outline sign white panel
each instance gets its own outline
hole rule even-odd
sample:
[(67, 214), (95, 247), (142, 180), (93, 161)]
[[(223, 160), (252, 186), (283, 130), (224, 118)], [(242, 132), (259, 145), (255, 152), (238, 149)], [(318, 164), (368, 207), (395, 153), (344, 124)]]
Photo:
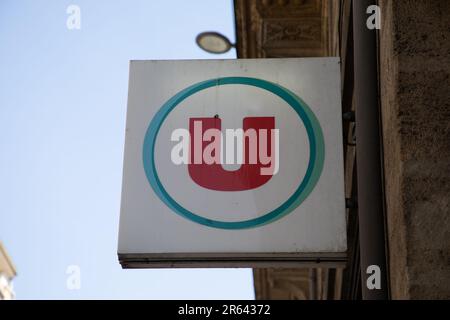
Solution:
[(340, 261), (345, 257), (346, 240), (345, 198), (343, 184), (342, 125), (341, 120), (339, 58), (309, 58), (300, 59), (173, 61), (131, 61), (118, 255), (123, 267), (211, 266), (255, 266), (296, 263), (300, 261)]

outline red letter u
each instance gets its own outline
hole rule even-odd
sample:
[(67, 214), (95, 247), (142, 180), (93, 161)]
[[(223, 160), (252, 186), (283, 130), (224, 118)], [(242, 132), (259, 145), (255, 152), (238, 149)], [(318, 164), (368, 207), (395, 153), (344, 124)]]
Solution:
[[(205, 131), (213, 128), (221, 130), (221, 120), (218, 118), (190, 118), (189, 126), (190, 136), (190, 162), (188, 166), (189, 175), (194, 182), (205, 188), (218, 191), (241, 191), (255, 189), (265, 184), (271, 179), (272, 175), (261, 175), (261, 168), (266, 166), (261, 163), (258, 155), (256, 163), (251, 164), (249, 160), (249, 144), (244, 140), (244, 162), (237, 171), (228, 171), (223, 168), (221, 164), (207, 164), (203, 162), (199, 164), (194, 163), (194, 141), (202, 141), (202, 155), (204, 149), (209, 143), (195, 137), (194, 134), (194, 122), (202, 122), (202, 138)], [(275, 127), (275, 117), (248, 117), (243, 119), (243, 129), (245, 133), (249, 129), (253, 129), (258, 133), (262, 129), (266, 129), (264, 132), (268, 133), (267, 144), (267, 148), (268, 154), (273, 152), (271, 144), (272, 144), (270, 136), (272, 131)], [(258, 142), (257, 145), (257, 156), (259, 153), (259, 133), (257, 135)]]

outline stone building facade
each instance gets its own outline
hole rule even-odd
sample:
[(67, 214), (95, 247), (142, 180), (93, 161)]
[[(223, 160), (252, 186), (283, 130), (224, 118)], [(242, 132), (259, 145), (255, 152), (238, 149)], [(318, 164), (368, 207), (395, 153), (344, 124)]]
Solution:
[(10, 300), (15, 298), (15, 294), (13, 288), (12, 281), (16, 274), (16, 270), (10, 258), (1, 242), (0, 243), (0, 300)]
[[(377, 30), (378, 80), (381, 119), (383, 180), (386, 232), (386, 259), (388, 267), (389, 295), (394, 299), (450, 299), (450, 2), (442, 0), (379, 0), (378, 5), (381, 10), (381, 29)], [(359, 112), (354, 102), (352, 0), (234, 0), (238, 58), (312, 57), (323, 56), (340, 56), (342, 69), (342, 98), (343, 114), (352, 111)], [(256, 298), (262, 299), (361, 299), (361, 274), (359, 248), (358, 211), (356, 206), (350, 204), (347, 210), (348, 224), (348, 261), (346, 269), (314, 268), (284, 269), (254, 269)], [(356, 200), (356, 167), (354, 121), (345, 121), (343, 130), (344, 140), (346, 198)]]

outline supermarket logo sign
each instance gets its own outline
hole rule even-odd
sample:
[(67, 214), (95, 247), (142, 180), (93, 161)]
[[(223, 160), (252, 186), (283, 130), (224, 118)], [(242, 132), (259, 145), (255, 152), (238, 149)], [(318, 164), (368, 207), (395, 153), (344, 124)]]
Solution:
[[(174, 212), (196, 223), (219, 229), (248, 229), (274, 222), (296, 209), (311, 193), (318, 181), (323, 169), (324, 155), (324, 145), (322, 129), (315, 115), (306, 103), (291, 91), (277, 84), (262, 79), (243, 77), (227, 77), (208, 80), (191, 85), (166, 101), (152, 119), (145, 134), (142, 152), (143, 167), (148, 181), (155, 194)], [(309, 143), (309, 159), (305, 175), (291, 195), (278, 207), (268, 212), (263, 212), (256, 218), (238, 221), (229, 221), (212, 219), (189, 210), (168, 193), (160, 179), (155, 160), (156, 141), (161, 128), (171, 112), (187, 98), (206, 89), (230, 84), (255, 87), (275, 95), (290, 106), (304, 125)], [(241, 128), (222, 128), (221, 116), (205, 117), (186, 116), (185, 121), (187, 128), (177, 128), (171, 131), (169, 144), (170, 160), (174, 166), (185, 166), (193, 183), (206, 189), (218, 192), (240, 192), (258, 188), (268, 183), (280, 170), (280, 131), (276, 126), (276, 117), (269, 114), (258, 116), (247, 116), (243, 118)], [(238, 165), (236, 170), (226, 170), (226, 165)], [(298, 159), (286, 159), (290, 161), (298, 161)]]

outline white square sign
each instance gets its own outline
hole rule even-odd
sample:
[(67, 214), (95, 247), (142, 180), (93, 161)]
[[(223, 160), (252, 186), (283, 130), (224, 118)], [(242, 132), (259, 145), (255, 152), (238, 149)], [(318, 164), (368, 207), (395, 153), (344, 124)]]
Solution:
[(118, 253), (123, 268), (154, 267), (215, 266), (219, 267), (295, 265), (320, 261), (336, 264), (345, 260), (346, 234), (339, 58), (164, 61), (131, 61)]

